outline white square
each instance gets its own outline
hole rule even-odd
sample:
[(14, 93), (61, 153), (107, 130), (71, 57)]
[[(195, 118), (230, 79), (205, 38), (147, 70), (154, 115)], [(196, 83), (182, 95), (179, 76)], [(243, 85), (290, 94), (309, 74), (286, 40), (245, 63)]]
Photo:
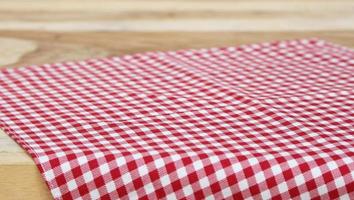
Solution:
[(138, 170), (140, 176), (144, 176), (144, 175), (148, 174), (148, 170), (146, 165), (143, 165), (139, 167)]
[(322, 173), (319, 167), (314, 167), (316, 168), (311, 169), (311, 171), (313, 178), (316, 178), (322, 175)]
[(124, 157), (122, 155), (120, 158), (119, 156), (116, 160), (116, 163), (118, 167), (122, 166), (126, 164), (126, 161)]
[(301, 174), (297, 176), (294, 178), (294, 179), (296, 183), (297, 186), (299, 186), (305, 183), (305, 180), (303, 175)]
[(227, 198), (231, 196), (232, 195), (232, 191), (231, 191), (230, 187), (226, 187), (226, 188), (222, 190), (223, 198)]
[(79, 165), (82, 165), (88, 162), (87, 158), (85, 157), (87, 156), (82, 156), (77, 158)]
[(160, 168), (165, 165), (165, 163), (163, 159), (158, 159), (154, 161), (155, 166), (157, 169)]
[(163, 187), (164, 187), (170, 184), (171, 182), (169, 176), (170, 175), (166, 175), (160, 178), (161, 184)]
[(348, 195), (350, 194), (345, 194), (341, 196), (338, 198), (341, 200), (349, 200), (352, 198)]
[(52, 188), (51, 192), (54, 198), (58, 198), (62, 196), (60, 189), (57, 187), (53, 189)]
[(72, 180), (68, 182), (67, 183), (68, 189), (71, 191), (75, 190), (76, 188), (77, 190), (77, 186), (78, 187), (76, 182), (74, 178), (73, 180)]
[(258, 172), (260, 173), (255, 174), (255, 178), (257, 183), (260, 183), (264, 181), (265, 180), (265, 176), (263, 172)]
[(280, 193), (283, 193), (289, 190), (288, 185), (287, 186), (286, 182), (281, 182), (283, 183), (278, 184), (278, 189)]
[(85, 183), (87, 183), (91, 182), (94, 178), (91, 172), (92, 171), (89, 171), (85, 173), (84, 172), (83, 177), (85, 181)]
[(154, 190), (155, 192), (155, 189), (152, 183), (148, 183), (150, 184), (146, 184), (144, 187), (144, 191), (145, 189), (146, 194), (149, 194), (153, 192)]
[(128, 184), (132, 182), (132, 179), (130, 173), (128, 172), (129, 173), (125, 173), (125, 174), (121, 176), (121, 180), (122, 180), (124, 184)]
[(193, 192), (193, 187), (192, 189), (191, 185), (188, 185), (184, 187), (183, 190), (184, 195), (187, 196), (191, 195)]
[(109, 172), (110, 170), (110, 169), (107, 163), (103, 164), (99, 167), (99, 168), (102, 174), (105, 174)]
[(54, 179), (55, 177), (53, 170), (49, 170), (44, 173), (44, 174), (46, 181), (50, 181)]
[(266, 190), (261, 193), (262, 199), (271, 199), (272, 195), (271, 197), (271, 194), (269, 190)]
[(310, 193), (309, 192), (305, 192), (300, 195), (300, 199), (311, 199)]
[(186, 176), (187, 176), (187, 172), (185, 168), (186, 167), (182, 167), (180, 168), (176, 171), (177, 173), (177, 177), (181, 179), (182, 178)]
[(248, 160), (251, 165), (254, 165), (260, 162), (255, 158), (251, 158)]
[(108, 193), (112, 192), (116, 190), (116, 186), (114, 182), (115, 181), (111, 181), (109, 182), (105, 185), (106, 187), (106, 189)]
[(196, 171), (203, 168), (204, 165), (203, 164), (201, 160), (197, 160), (197, 161), (193, 163), (193, 166)]
[(63, 152), (57, 152), (56, 155), (57, 157), (61, 157), (67, 155)]
[(200, 187), (202, 188), (202, 189), (210, 186), (210, 183), (208, 177), (205, 177), (199, 180)]
[(128, 194), (128, 199), (139, 199), (139, 197), (136, 191), (134, 190), (129, 193)]
[(338, 168), (338, 167), (335, 161), (331, 161), (327, 163), (327, 165), (330, 170), (334, 170), (334, 169)]
[(93, 199), (98, 199), (100, 196), (99, 191), (96, 189), (93, 190), (89, 192), (91, 193), (89, 193), (91, 198), (91, 199), (95, 200)]
[(40, 163), (44, 163), (49, 161), (49, 160), (48, 156), (40, 156), (39, 158), (38, 156), (38, 161), (39, 159)]
[(226, 177), (226, 175), (223, 169), (216, 171), (215, 173), (217, 180), (220, 180), (218, 181), (225, 179)]
[(242, 167), (240, 163), (236, 163), (232, 165), (232, 168), (235, 173), (237, 173), (241, 171), (242, 169)]
[(136, 153), (132, 155), (134, 159), (139, 159), (143, 157), (140, 153)]
[(293, 168), (299, 164), (294, 160), (288, 160), (287, 162), (290, 168)]
[(245, 189), (249, 188), (249, 186), (247, 180), (243, 180), (238, 183), (238, 184), (241, 191), (245, 190)]
[(281, 173), (282, 171), (281, 167), (278, 165), (274, 165), (271, 169), (274, 175), (277, 175)]
[(210, 195), (204, 198), (206, 199), (203, 200), (215, 200), (216, 199), (213, 193), (212, 195)]
[(317, 190), (320, 196), (321, 195), (328, 193), (327, 185), (323, 185), (319, 187), (318, 186)]
[(338, 177), (340, 178), (335, 179), (335, 184), (337, 188), (340, 188), (344, 186), (345, 185), (345, 181), (344, 181), (343, 177)]
[(64, 163), (60, 165), (60, 166), (62, 170), (63, 173), (65, 173), (71, 170), (71, 167), (69, 163), (67, 162)]
[(166, 199), (168, 200), (177, 200), (178, 199), (175, 194), (174, 192), (171, 193), (166, 196)]

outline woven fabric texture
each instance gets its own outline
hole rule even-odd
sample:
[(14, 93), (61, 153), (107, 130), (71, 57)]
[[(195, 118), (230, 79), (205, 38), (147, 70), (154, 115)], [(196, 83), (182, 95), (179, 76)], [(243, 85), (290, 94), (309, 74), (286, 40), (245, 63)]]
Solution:
[(337, 199), (354, 199), (354, 51), (344, 47), (315, 39), (303, 39), (232, 47), (166, 52), (153, 52), (116, 57), (50, 64), (0, 70), (0, 126), (33, 157), (55, 199)]

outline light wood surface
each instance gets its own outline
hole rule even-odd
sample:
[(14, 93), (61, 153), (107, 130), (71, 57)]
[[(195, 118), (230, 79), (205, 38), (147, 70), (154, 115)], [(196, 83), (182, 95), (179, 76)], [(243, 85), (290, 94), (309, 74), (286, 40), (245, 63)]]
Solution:
[(333, 1), (323, 0), (293, 0), (289, 1), (279, 0), (165, 0), (132, 1), (128, 0), (106, 0), (102, 3), (97, 0), (74, 1), (70, 0), (51, 1), (29, 0), (19, 3), (15, 0), (5, 2), (1, 2), (0, 11), (0, 29), (15, 30), (31, 30), (35, 29), (57, 31), (94, 31), (98, 30), (123, 31), (197, 31), (275, 31), (325, 30), (333, 29), (338, 30), (353, 30), (354, 10), (353, 0), (337, 0)]
[[(80, 59), (118, 55), (155, 50), (170, 50), (222, 46), (231, 46), (259, 42), (287, 39), (315, 37), (323, 39), (350, 47), (354, 47), (354, 1), (350, 0), (331, 1), (319, 0), (279, 1), (275, 0), (224, 0), (220, 1), (202, 0), (158, 1), (154, 0), (140, 1), (116, 1), (110, 0), (103, 2), (97, 0), (79, 1), (57, 1), (31, 0), (27, 1), (14, 0), (0, 2), (0, 67), (18, 67), (28, 65)], [(0, 131), (0, 199), (51, 199), (50, 194), (33, 161), (15, 142), (4, 133)]]

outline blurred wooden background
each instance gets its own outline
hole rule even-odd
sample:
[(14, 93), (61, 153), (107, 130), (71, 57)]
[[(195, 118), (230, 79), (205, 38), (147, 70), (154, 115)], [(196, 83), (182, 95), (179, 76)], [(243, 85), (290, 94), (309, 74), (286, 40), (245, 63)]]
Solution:
[[(291, 1), (279, 0), (211, 0), (108, 0), (104, 1), (94, 0), (30, 0), (24, 1), (18, 0), (0, 1), (0, 67), (16, 67), (28, 65), (115, 55), (119, 55), (152, 50), (172, 50), (184, 48), (195, 48), (219, 46), (233, 46), (241, 44), (286, 39), (313, 37), (324, 39), (350, 47), (354, 47), (354, 0), (348, 0), (296, 0)], [(50, 195), (33, 162), (25, 152), (4, 133), (0, 133), (0, 199), (50, 199)]]

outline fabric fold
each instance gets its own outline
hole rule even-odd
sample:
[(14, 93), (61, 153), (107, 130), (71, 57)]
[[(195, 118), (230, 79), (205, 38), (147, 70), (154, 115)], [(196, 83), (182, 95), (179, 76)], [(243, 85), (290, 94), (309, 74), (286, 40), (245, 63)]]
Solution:
[(232, 47), (166, 52), (152, 52), (108, 58), (50, 64), (13, 69), (0, 70), (0, 127), (27, 151), (35, 161), (55, 199), (278, 199), (354, 198), (354, 139), (354, 93), (354, 52), (347, 48), (315, 39), (303, 39)]

